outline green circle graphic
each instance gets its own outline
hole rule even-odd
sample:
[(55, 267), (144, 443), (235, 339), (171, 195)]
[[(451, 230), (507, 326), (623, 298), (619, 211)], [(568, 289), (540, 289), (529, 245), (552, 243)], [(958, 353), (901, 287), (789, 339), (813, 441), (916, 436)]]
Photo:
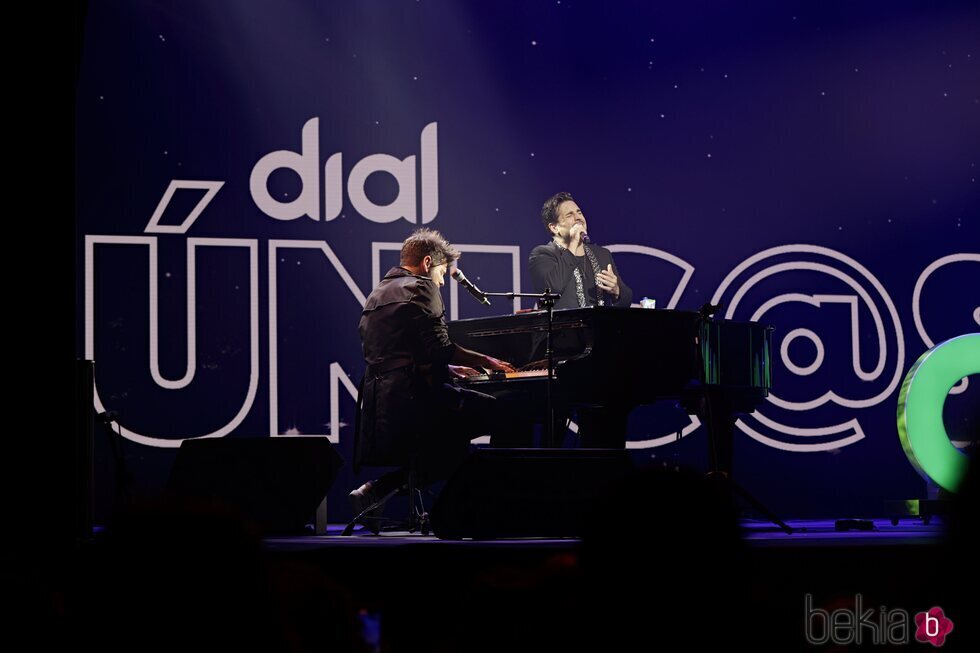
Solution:
[(897, 419), (899, 436), (906, 455), (919, 474), (948, 491), (955, 492), (965, 475), (969, 461), (968, 457), (953, 446), (947, 434), (943, 420), (943, 407), (949, 391), (961, 378), (980, 372), (980, 333), (972, 333), (950, 339), (935, 346), (923, 354), (910, 369), (904, 380), (898, 402)]

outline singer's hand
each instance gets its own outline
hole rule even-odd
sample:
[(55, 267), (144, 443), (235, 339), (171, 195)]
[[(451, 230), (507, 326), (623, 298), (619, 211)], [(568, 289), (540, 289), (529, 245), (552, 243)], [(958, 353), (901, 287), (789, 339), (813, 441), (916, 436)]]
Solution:
[(449, 365), (448, 367), (451, 377), (457, 379), (462, 379), (471, 376), (481, 375), (481, 372), (471, 367), (465, 366)]
[(510, 363), (485, 355), (485, 359), (482, 366), (490, 370), (499, 370), (505, 372), (516, 372), (515, 368)]
[(568, 234), (569, 244), (569, 249), (576, 250), (582, 242), (582, 234), (586, 232), (586, 224), (577, 221), (569, 230)]
[(609, 264), (606, 270), (601, 270), (596, 280), (598, 286), (602, 291), (610, 294), (616, 299), (618, 299), (620, 292), (618, 284), (618, 279), (613, 271), (611, 263)]

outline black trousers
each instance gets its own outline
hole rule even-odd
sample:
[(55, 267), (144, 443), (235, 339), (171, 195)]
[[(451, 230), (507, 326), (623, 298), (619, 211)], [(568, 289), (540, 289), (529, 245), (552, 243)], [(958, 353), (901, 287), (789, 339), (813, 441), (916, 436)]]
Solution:
[[(530, 446), (527, 438), (515, 425), (521, 420), (524, 407), (507, 400), (499, 400), (490, 395), (445, 383), (435, 387), (427, 394), (415, 419), (416, 443), (415, 464), (418, 484), (424, 486), (450, 477), (469, 453), (471, 440), (486, 435), (491, 436), (491, 447), (513, 447)], [(407, 483), (409, 468), (407, 464), (381, 477), (375, 483), (376, 491), (384, 495)]]

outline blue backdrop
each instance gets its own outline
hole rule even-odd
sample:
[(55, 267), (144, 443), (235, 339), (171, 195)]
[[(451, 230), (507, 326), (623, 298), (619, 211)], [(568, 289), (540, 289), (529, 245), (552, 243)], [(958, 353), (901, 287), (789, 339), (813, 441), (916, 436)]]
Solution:
[[(91, 2), (87, 13), (76, 101), (78, 355), (96, 360), (97, 409), (119, 411), (127, 462), (141, 491), (162, 486), (182, 438), (328, 434), (349, 461), (355, 386), (363, 370), (356, 327), (361, 304), (382, 271), (396, 262), (398, 242), (421, 223), (440, 230), (465, 251), (460, 266), (485, 289), (529, 289), (526, 254), (547, 238), (537, 216), (544, 199), (560, 190), (572, 191), (588, 218), (593, 239), (611, 248), (636, 298), (651, 297), (661, 306), (693, 310), (709, 299), (724, 301), (730, 318), (766, 320), (774, 331), (774, 398), (739, 425), (734, 473), (767, 504), (786, 515), (882, 514), (884, 499), (925, 497), (925, 485), (904, 457), (894, 423), (901, 377), (931, 343), (978, 329), (980, 322), (980, 169), (980, 10), (975, 3), (672, 3), (373, 1), (354, 2)], [(669, 405), (635, 412), (629, 434), (637, 459), (706, 466), (705, 431)], [(947, 429), (958, 443), (976, 436), (980, 381), (955, 389), (946, 402)], [(500, 301), (489, 311), (448, 285), (443, 294), (453, 318), (513, 311)], [(113, 464), (101, 439), (97, 466), (100, 515), (107, 510)], [(360, 480), (345, 467), (331, 494), (337, 518), (347, 515), (343, 495)]]

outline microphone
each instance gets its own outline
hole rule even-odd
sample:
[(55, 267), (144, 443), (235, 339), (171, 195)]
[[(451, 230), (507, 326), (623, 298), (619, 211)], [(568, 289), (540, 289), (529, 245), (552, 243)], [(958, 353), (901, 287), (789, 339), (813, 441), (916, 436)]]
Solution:
[(581, 239), (582, 243), (587, 244), (591, 244), (591, 239), (588, 234), (587, 232), (583, 231), (581, 233)]
[(458, 267), (452, 272), (451, 276), (471, 294), (479, 301), (486, 306), (492, 305), (483, 292), (478, 289), (463, 273)]

